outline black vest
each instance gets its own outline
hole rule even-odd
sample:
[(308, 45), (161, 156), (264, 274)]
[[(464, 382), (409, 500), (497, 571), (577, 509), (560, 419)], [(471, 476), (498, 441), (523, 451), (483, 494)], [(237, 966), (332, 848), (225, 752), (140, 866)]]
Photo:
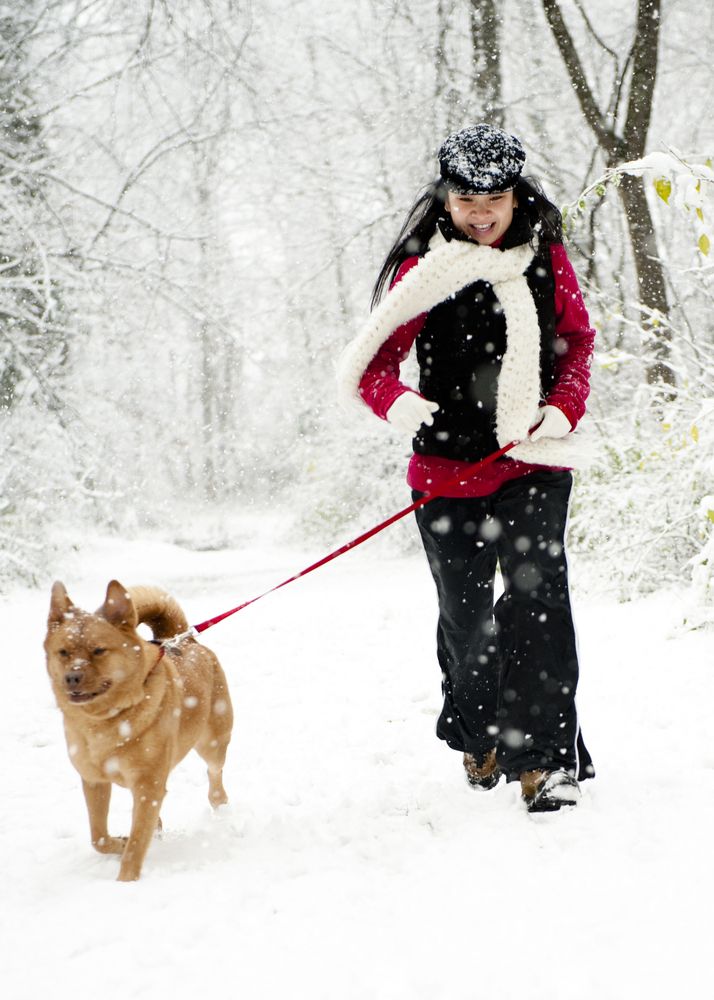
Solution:
[[(440, 408), (430, 428), (423, 424), (413, 442), (414, 452), (470, 462), (478, 461), (499, 448), (495, 433), (495, 421), (498, 380), (506, 347), (506, 322), (491, 284), (485, 281), (476, 281), (431, 309), (415, 342), (420, 372), (419, 390), (425, 398), (437, 402)], [(541, 334), (541, 398), (545, 397), (554, 380), (555, 347), (554, 280), (549, 247), (536, 255), (524, 275), (535, 302)], [(503, 240), (503, 250), (528, 242), (532, 234), (526, 215), (516, 209), (513, 221)], [(439, 225), (447, 239), (461, 237), (448, 222)]]

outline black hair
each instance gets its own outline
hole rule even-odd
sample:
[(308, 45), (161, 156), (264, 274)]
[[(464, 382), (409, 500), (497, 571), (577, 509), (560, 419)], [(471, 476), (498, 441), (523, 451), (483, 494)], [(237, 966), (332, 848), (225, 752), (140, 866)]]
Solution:
[(438, 221), (445, 218), (446, 212), (444, 207), (448, 189), (441, 179), (437, 178), (425, 187), (420, 193), (408, 213), (397, 237), (385, 259), (374, 286), (371, 303), (372, 309), (378, 303), (402, 262), (413, 255), (422, 256), (426, 251), (429, 241), (436, 231)]
[(539, 239), (539, 247), (546, 247), (554, 243), (562, 243), (563, 238), (562, 217), (561, 213), (557, 206), (549, 200), (541, 184), (536, 178), (531, 176), (520, 178), (516, 184), (514, 190), (518, 206), (526, 212), (532, 229)]
[[(421, 256), (426, 252), (429, 241), (434, 234), (439, 223), (448, 224), (450, 220), (444, 206), (449, 188), (439, 177), (421, 191), (408, 213), (397, 237), (386, 257), (376, 280), (371, 301), (372, 309), (378, 304), (402, 263), (411, 256)], [(548, 198), (539, 182), (534, 177), (520, 177), (514, 188), (519, 214), (530, 230), (530, 241), (537, 235), (539, 248), (563, 241), (561, 212)]]

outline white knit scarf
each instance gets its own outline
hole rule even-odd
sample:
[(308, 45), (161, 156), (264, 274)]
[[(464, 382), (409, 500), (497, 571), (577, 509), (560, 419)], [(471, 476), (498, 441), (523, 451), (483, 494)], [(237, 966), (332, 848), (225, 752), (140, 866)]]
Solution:
[(407, 273), (374, 310), (358, 335), (347, 345), (338, 362), (337, 377), (341, 400), (363, 403), (359, 393), (359, 384), (365, 370), (381, 346), (398, 327), (479, 280), (490, 283), (499, 302), (506, 322), (506, 348), (498, 381), (496, 415), (496, 435), (500, 447), (514, 440), (521, 442), (507, 453), (508, 457), (538, 464), (568, 467), (580, 466), (587, 463), (586, 449), (581, 447), (581, 433), (575, 432), (562, 439), (542, 438), (535, 442), (527, 440), (528, 430), (535, 423), (540, 401), (540, 361), (541, 335), (536, 308), (525, 274), (533, 258), (533, 249), (525, 245), (503, 251), (483, 245), (459, 240), (446, 241), (438, 230), (429, 245), (429, 252)]

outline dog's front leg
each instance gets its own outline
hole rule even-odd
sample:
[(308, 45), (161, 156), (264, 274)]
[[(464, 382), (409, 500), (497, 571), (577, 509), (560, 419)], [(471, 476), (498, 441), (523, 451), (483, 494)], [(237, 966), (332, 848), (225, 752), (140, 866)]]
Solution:
[(102, 783), (89, 783), (83, 779), (82, 784), (88, 811), (92, 846), (100, 853), (109, 853), (122, 854), (128, 838), (122, 837), (111, 837), (108, 833), (108, 816), (111, 793), (111, 786), (110, 782)]
[(118, 881), (133, 881), (139, 878), (143, 862), (152, 837), (158, 826), (161, 805), (166, 792), (167, 773), (160, 778), (153, 777), (144, 781), (140, 781), (132, 787), (133, 803), (132, 825), (130, 834), (123, 852)]

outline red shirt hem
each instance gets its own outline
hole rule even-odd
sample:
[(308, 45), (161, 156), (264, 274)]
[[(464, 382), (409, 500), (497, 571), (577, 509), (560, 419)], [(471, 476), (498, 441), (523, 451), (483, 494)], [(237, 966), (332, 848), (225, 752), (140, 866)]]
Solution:
[[(421, 493), (434, 492), (439, 495), (457, 498), (467, 498), (491, 495), (507, 482), (520, 478), (530, 473), (546, 470), (558, 472), (569, 471), (566, 467), (547, 466), (529, 463), (504, 457), (491, 463), (474, 475), (468, 476), (469, 471), (475, 463), (462, 462), (431, 455), (413, 454), (408, 467), (407, 482), (411, 488)], [(439, 483), (449, 483), (449, 488), (443, 492), (439, 489)], [(457, 479), (462, 469), (466, 477), (461, 484)], [(456, 483), (449, 481), (456, 479)]]

